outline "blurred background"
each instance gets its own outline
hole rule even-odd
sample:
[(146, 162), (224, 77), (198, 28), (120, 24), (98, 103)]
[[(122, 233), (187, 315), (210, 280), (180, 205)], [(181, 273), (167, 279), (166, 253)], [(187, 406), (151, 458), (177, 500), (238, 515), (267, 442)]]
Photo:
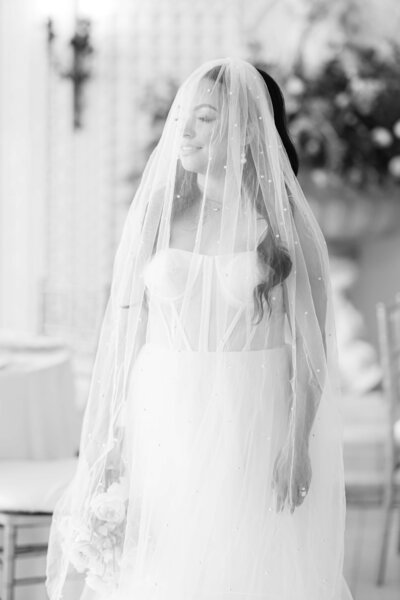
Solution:
[[(398, 413), (398, 362), (390, 357), (400, 349), (399, 317), (395, 300), (400, 288), (400, 2), (394, 0), (103, 0), (0, 0), (0, 524), (3, 534), (1, 600), (11, 600), (10, 589), (17, 598), (46, 598), (42, 582), (34, 580), (43, 574), (47, 522), (56, 498), (72, 471), (101, 321), (108, 297), (114, 256), (124, 220), (145, 164), (160, 135), (172, 98), (183, 79), (206, 59), (237, 55), (270, 72), (281, 85), (286, 101), (290, 131), (300, 155), (300, 182), (326, 237), (329, 248), (338, 337), (344, 431), (344, 451), (348, 505), (344, 575), (357, 600), (398, 598), (400, 587), (400, 529), (395, 472), (400, 444)], [(33, 542), (42, 547), (42, 557), (34, 557)], [(21, 527), (13, 521), (19, 512), (26, 520)], [(18, 577), (27, 579), (22, 586), (14, 582)], [(18, 535), (26, 549), (18, 551)]]

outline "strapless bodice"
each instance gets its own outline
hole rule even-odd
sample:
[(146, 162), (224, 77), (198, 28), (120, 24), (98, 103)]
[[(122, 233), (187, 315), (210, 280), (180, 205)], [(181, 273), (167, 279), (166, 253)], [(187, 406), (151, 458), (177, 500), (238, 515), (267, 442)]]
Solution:
[[(215, 281), (220, 293), (226, 295), (227, 301), (239, 304), (248, 302), (252, 298), (253, 289), (261, 280), (256, 261), (256, 251), (247, 251), (229, 254), (213, 255), (198, 254), (178, 248), (168, 248), (157, 253), (145, 269), (145, 283), (149, 292), (165, 299), (176, 300), (184, 295), (189, 268), (193, 269), (194, 276), (197, 280), (203, 271), (207, 269), (213, 271), (216, 277)], [(194, 280), (191, 285), (197, 285)]]
[(149, 303), (148, 340), (177, 348), (197, 350), (234, 350), (251, 349), (254, 344), (263, 347), (271, 347), (265, 344), (281, 342), (283, 333), (282, 321), (284, 313), (280, 286), (275, 287), (271, 295), (271, 314), (266, 307), (263, 320), (250, 331), (249, 319), (253, 316), (254, 305), (253, 292), (256, 285), (262, 281), (262, 274), (258, 264), (257, 250), (253, 250), (227, 254), (213, 255), (200, 254), (176, 248), (167, 248), (156, 253), (145, 267), (143, 276)]

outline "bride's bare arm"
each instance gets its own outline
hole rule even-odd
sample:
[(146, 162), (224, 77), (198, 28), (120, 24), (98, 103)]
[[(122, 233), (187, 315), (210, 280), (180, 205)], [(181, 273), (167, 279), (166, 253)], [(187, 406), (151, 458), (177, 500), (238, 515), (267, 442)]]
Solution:
[[(294, 312), (290, 307), (286, 283), (283, 282), (283, 296), (286, 315), (291, 333), (295, 338), (295, 371), (292, 364), (291, 379), (296, 396), (291, 405), (292, 410), (288, 416), (288, 437), (276, 460), (274, 471), (273, 483), (277, 494), (277, 507), (280, 511), (288, 501), (291, 512), (303, 502), (311, 481), (311, 464), (309, 456), (309, 445), (313, 425), (320, 403), (325, 383), (326, 374), (323, 368), (316, 368), (311, 358), (311, 350), (306, 343), (313, 343), (297, 321), (296, 311), (300, 309), (296, 306)], [(301, 245), (302, 253), (297, 259), (304, 261), (310, 288), (312, 304), (310, 310), (316, 317), (320, 331), (321, 353), (326, 355), (326, 332), (327, 290), (324, 275), (320, 271), (320, 263), (317, 249), (312, 244), (312, 238), (307, 235), (306, 225), (294, 212), (296, 231)]]
[[(296, 413), (296, 422), (297, 434), (303, 442), (307, 448), (312, 427), (322, 394), (326, 375), (321, 368), (317, 374), (310, 358), (310, 350), (307, 346), (307, 340), (303, 334), (297, 322), (292, 323), (286, 286), (284, 282), (283, 287), (284, 307), (292, 335), (296, 335), (296, 384), (298, 400), (301, 404), (301, 410)], [(302, 253), (301, 258), (304, 262), (311, 292), (312, 306), (310, 310), (315, 314), (320, 330), (322, 344), (320, 353), (327, 353), (326, 346), (327, 291), (325, 277), (321, 272), (320, 259), (313, 237), (308, 234), (307, 223), (297, 209), (291, 208), (295, 226)]]

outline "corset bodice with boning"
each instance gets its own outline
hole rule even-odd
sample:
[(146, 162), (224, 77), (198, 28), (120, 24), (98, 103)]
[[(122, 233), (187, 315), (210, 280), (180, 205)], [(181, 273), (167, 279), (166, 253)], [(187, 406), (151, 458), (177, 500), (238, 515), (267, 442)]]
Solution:
[(271, 312), (265, 307), (263, 319), (256, 325), (250, 325), (254, 308), (253, 290), (262, 279), (256, 250), (216, 255), (198, 254), (178, 248), (168, 248), (155, 253), (144, 269), (144, 279), (149, 306), (147, 342), (154, 343), (178, 350), (207, 351), (236, 351), (260, 349), (281, 346), (284, 342), (284, 312), (281, 286), (275, 286), (270, 294)]

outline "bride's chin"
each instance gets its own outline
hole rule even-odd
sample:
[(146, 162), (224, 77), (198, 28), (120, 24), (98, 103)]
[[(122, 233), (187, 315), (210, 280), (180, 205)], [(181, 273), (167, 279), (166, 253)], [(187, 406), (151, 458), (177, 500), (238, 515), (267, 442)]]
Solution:
[(199, 174), (206, 173), (207, 165), (203, 165), (201, 161), (193, 157), (188, 156), (184, 157), (180, 156), (180, 161), (182, 166), (185, 171), (191, 172)]

